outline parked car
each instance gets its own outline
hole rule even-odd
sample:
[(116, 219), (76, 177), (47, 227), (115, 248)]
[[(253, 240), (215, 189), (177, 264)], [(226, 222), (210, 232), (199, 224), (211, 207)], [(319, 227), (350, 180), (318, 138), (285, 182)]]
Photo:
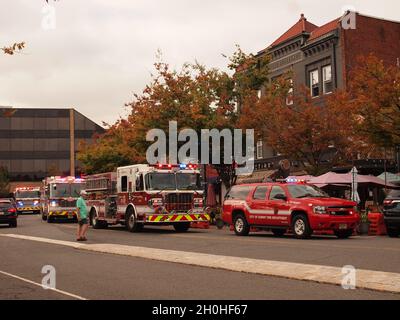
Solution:
[(314, 186), (301, 183), (273, 183), (248, 184), (233, 186), (227, 194), (223, 206), (223, 221), (233, 226), (235, 233), (240, 236), (248, 235), (251, 227), (270, 230), (277, 236), (283, 236), (290, 228), (296, 238), (309, 238), (314, 231), (332, 230), (338, 238), (347, 238), (351, 236), (359, 223), (360, 219), (355, 202), (329, 197), (326, 193)]
[(400, 190), (398, 189), (392, 189), (394, 190), (390, 190), (389, 194), (387, 196), (384, 201), (384, 208), (389, 206), (395, 201), (400, 201)]
[(17, 217), (18, 217), (16, 205), (13, 199), (0, 199), (0, 224), (8, 224), (10, 228), (11, 227), (13, 228), (17, 227)]
[(400, 234), (400, 190), (391, 190), (388, 196), (384, 201), (384, 217), (385, 223), (387, 230), (388, 235), (391, 237), (398, 237)]

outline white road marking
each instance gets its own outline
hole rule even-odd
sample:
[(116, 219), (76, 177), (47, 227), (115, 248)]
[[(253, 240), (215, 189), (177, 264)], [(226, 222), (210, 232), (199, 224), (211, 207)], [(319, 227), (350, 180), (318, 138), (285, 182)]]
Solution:
[[(0, 236), (18, 239), (34, 241), (71, 247), (77, 249), (89, 251), (148, 259), (174, 263), (240, 272), (254, 274), (279, 277), (297, 280), (303, 280), (336, 285), (341, 285), (343, 277), (342, 268), (336, 267), (277, 261), (255, 259), (190, 252), (141, 247), (112, 244), (85, 244), (59, 240), (21, 235), (7, 234), (0, 234)], [(395, 273), (376, 271), (357, 269), (357, 281), (356, 285), (358, 289), (366, 289), (385, 292), (400, 293), (400, 273)]]
[[(35, 282), (30, 280), (7, 272), (1, 271), (0, 270), (0, 274), (17, 279), (24, 282), (43, 288), (42, 284), (38, 283)], [(80, 300), (87, 300), (87, 299), (77, 295), (61, 290), (54, 288), (49, 288), (45, 290), (50, 290), (61, 294), (64, 295)]]

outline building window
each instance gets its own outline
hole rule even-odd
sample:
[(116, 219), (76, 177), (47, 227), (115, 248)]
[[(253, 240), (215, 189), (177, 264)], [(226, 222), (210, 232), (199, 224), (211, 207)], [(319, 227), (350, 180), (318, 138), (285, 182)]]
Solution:
[(311, 71), (310, 70), (309, 76), (310, 74), (310, 80), (311, 96), (314, 97), (318, 97), (319, 95), (319, 76), (318, 69), (315, 70)]
[(286, 105), (293, 105), (294, 102), (293, 97), (293, 79), (291, 79), (289, 80), (290, 86), (286, 99)]
[(323, 76), (323, 92), (324, 94), (328, 94), (332, 92), (333, 88), (332, 75), (332, 70), (331, 65), (328, 65), (322, 68)]
[(262, 159), (263, 157), (263, 144), (262, 140), (259, 140), (257, 143), (257, 147), (256, 151), (257, 159)]

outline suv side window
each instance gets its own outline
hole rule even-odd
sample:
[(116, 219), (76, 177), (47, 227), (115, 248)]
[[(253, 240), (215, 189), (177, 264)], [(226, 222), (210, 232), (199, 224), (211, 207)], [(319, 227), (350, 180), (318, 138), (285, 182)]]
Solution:
[(266, 200), (266, 199), (268, 188), (267, 186), (261, 186), (257, 187), (254, 193), (253, 198), (253, 199), (258, 200)]
[(249, 186), (234, 186), (229, 192), (226, 196), (226, 199), (241, 200), (246, 200), (247, 197), (251, 189), (251, 187)]
[(270, 193), (269, 200), (276, 200), (275, 197), (275, 196), (279, 194), (286, 195), (286, 194), (282, 187), (278, 186), (273, 186), (271, 191)]

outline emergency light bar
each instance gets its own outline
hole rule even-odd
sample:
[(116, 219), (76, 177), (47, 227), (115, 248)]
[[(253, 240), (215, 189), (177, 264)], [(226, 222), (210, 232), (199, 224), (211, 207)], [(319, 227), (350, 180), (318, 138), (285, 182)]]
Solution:
[(189, 170), (194, 170), (198, 169), (198, 166), (195, 164), (184, 164), (184, 163), (177, 165), (168, 164), (164, 164), (158, 163), (160, 164), (154, 165), (159, 169), (167, 169), (178, 168), (182, 170), (191, 169)]
[(17, 191), (29, 191), (40, 190), (40, 188), (38, 187), (18, 187), (14, 190)]

